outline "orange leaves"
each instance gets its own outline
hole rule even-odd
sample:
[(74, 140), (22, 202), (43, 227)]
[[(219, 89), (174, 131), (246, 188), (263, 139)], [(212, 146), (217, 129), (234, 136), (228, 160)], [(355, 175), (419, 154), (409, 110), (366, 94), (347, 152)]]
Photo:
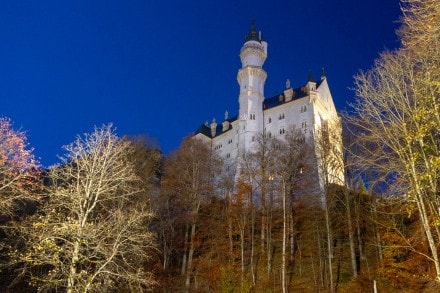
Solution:
[(33, 149), (28, 147), (27, 138), (24, 132), (12, 129), (12, 124), (10, 118), (0, 118), (0, 169), (18, 170), (16, 171), (28, 170), (37, 166), (37, 161), (32, 153)]
[(35, 200), (36, 189), (41, 187), (41, 183), (37, 178), (40, 174), (37, 170), (38, 164), (32, 152), (33, 148), (28, 148), (27, 139), (25, 132), (13, 130), (10, 118), (0, 118), (0, 209), (2, 214), (11, 214), (14, 210), (13, 206), (20, 201), (29, 200)]
[(251, 185), (246, 183), (241, 180), (240, 179), (237, 183), (237, 192), (235, 200), (233, 203), (235, 205), (240, 207), (241, 206), (247, 201), (252, 191), (252, 187)]

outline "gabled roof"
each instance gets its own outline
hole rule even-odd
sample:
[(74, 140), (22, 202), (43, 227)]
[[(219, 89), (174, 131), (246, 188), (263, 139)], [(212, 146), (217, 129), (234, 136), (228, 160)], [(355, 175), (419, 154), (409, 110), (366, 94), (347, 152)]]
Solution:
[[(268, 98), (266, 98), (263, 102), (263, 110), (271, 109), (286, 103), (289, 103), (290, 101), (286, 102), (285, 99), (284, 93), (279, 93), (281, 94), (276, 94), (275, 96)], [(308, 96), (307, 89), (306, 90), (307, 85), (304, 85), (304, 86), (296, 88), (292, 88), (293, 92), (293, 96), (291, 101), (297, 100), (302, 98)], [(318, 84), (315, 86), (319, 87), (319, 86), (322, 82), (322, 80), (316, 83)]]
[(231, 118), (226, 120), (227, 121), (229, 122), (229, 127), (227, 130), (223, 131), (223, 127), (222, 123), (218, 123), (216, 129), (216, 135), (214, 136), (212, 136), (211, 132), (211, 128), (209, 124), (208, 125), (204, 124), (200, 125), (200, 127), (194, 132), (194, 136), (195, 135), (200, 133), (210, 138), (213, 138), (218, 136), (232, 129), (232, 122), (236, 121), (238, 117), (239, 116), (235, 116)]
[[(276, 94), (275, 96), (268, 98), (263, 101), (263, 110), (265, 110), (273, 108), (281, 105), (285, 103), (286, 103), (284, 93), (279, 93), (281, 94)], [(299, 87), (291, 90), (293, 90), (293, 96), (292, 100), (296, 100), (304, 97), (308, 95), (306, 90), (301, 90), (305, 87)]]

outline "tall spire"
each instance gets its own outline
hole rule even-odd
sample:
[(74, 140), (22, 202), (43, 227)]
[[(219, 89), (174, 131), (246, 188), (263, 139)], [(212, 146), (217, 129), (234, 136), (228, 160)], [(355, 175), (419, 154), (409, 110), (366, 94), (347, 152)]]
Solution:
[(308, 81), (311, 82), (315, 82), (315, 80), (313, 74), (311, 70), (309, 70)]
[(245, 36), (245, 41), (256, 41), (260, 42), (262, 41), (261, 32), (259, 33), (257, 32), (255, 24), (255, 20), (252, 20), (248, 35)]
[(322, 67), (321, 77), (321, 81), (322, 80), (326, 78), (326, 75), (324, 67)]

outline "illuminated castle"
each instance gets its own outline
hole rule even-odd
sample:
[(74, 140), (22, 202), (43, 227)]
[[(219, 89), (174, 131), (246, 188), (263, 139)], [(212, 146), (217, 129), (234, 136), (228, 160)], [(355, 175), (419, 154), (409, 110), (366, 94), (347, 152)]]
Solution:
[[(239, 110), (237, 116), (230, 118), (227, 111), (223, 121), (218, 124), (214, 118), (210, 124), (206, 123), (195, 132), (194, 136), (209, 143), (225, 163), (225, 168), (238, 171), (240, 158), (246, 152), (251, 152), (256, 146), (256, 138), (259, 133), (263, 133), (269, 137), (283, 139), (288, 129), (296, 128), (301, 130), (307, 138), (314, 138), (316, 131), (327, 121), (340, 121), (335, 108), (324, 71), (319, 81), (315, 81), (310, 73), (308, 82), (296, 88), (291, 87), (290, 81), (287, 80), (285, 89), (282, 93), (267, 99), (264, 94), (264, 88), (267, 74), (263, 67), (267, 54), (268, 44), (262, 39), (261, 32), (257, 32), (254, 22), (245, 38), (245, 42), (240, 51), (240, 57), (242, 65), (237, 74), (237, 80), (239, 84)], [(343, 173), (336, 175), (343, 178)]]

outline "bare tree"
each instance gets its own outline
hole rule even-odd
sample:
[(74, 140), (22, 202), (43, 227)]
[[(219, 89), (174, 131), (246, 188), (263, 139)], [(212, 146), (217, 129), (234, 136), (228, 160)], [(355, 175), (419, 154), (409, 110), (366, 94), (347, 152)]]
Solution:
[[(278, 150), (274, 153), (277, 164), (274, 169), (274, 176), (273, 180), (277, 181), (279, 186), (282, 200), (282, 214), (283, 220), (281, 264), (281, 278), (282, 292), (288, 292), (287, 279), (287, 251), (289, 230), (293, 230), (293, 226), (289, 228), (289, 218), (293, 220), (293, 215), (288, 212), (292, 212), (293, 200), (292, 195), (306, 191), (300, 187), (305, 179), (302, 175), (308, 168), (311, 146), (307, 143), (303, 132), (297, 129), (289, 129), (284, 140), (276, 142)], [(291, 240), (291, 246), (295, 245)]]
[[(330, 293), (335, 291), (333, 266), (334, 262), (334, 243), (333, 218), (332, 211), (337, 200), (335, 191), (337, 186), (344, 186), (344, 166), (342, 150), (342, 144), (341, 127), (339, 118), (322, 121), (322, 125), (315, 132), (315, 137), (314, 141), (317, 164), (317, 171), (319, 176), (325, 220), (327, 247), (328, 276)], [(349, 247), (353, 248), (352, 243)]]
[(196, 250), (196, 238), (199, 214), (202, 203), (206, 202), (209, 196), (214, 196), (214, 175), (220, 164), (215, 154), (212, 153), (208, 145), (204, 142), (195, 138), (188, 137), (183, 142), (179, 149), (170, 157), (165, 166), (165, 172), (163, 182), (163, 186), (167, 189), (169, 193), (175, 195), (182, 211), (184, 229), (183, 244), (184, 247), (182, 255), (181, 272), (185, 279), (185, 290), (189, 291), (191, 288), (194, 266), (194, 254)]
[(268, 135), (264, 132), (260, 132), (254, 138), (254, 144), (251, 150), (242, 155), (240, 163), (240, 177), (244, 183), (249, 184), (252, 188), (252, 195), (257, 197), (255, 200), (255, 206), (260, 207), (261, 215), (260, 250), (259, 258), (266, 257), (266, 271), (268, 278), (271, 272), (273, 263), (272, 254), (272, 228), (274, 197), (273, 181), (275, 169), (275, 157), (274, 153), (279, 147), (278, 141)]
[(440, 137), (440, 102), (440, 49), (439, 45), (440, 33), (440, 3), (437, 1), (403, 0), (403, 9), (402, 26), (399, 32), (403, 46), (394, 52), (383, 52), (370, 71), (360, 73), (355, 77), (357, 99), (353, 107), (357, 116), (350, 117), (352, 122), (360, 130), (357, 134), (357, 144), (362, 147), (363, 155), (358, 157), (359, 164), (366, 169), (374, 169), (375, 174), (380, 174), (396, 187), (391, 195), (398, 195), (413, 203), (420, 218), (430, 251), (428, 257), (433, 263), (436, 273), (436, 279), (440, 282), (440, 263), (438, 252), (440, 237), (438, 226), (440, 219), (439, 183), (440, 165), (439, 157)]
[(31, 283), (38, 286), (39, 290), (65, 290), (69, 292), (105, 291), (114, 288), (130, 288), (136, 291), (146, 291), (151, 289), (155, 282), (151, 273), (146, 266), (154, 244), (154, 237), (148, 230), (148, 222), (152, 215), (150, 211), (132, 200), (141, 190), (136, 183), (138, 179), (133, 161), (128, 159), (134, 150), (130, 143), (117, 137), (110, 124), (95, 129), (93, 133), (78, 137), (75, 141), (65, 147), (66, 154), (62, 159), (63, 165), (52, 167), (49, 171), (50, 186), (48, 188), (48, 196), (39, 214), (33, 217), (25, 232), (27, 244), (26, 251), (17, 255), (30, 269), (32, 276)]

